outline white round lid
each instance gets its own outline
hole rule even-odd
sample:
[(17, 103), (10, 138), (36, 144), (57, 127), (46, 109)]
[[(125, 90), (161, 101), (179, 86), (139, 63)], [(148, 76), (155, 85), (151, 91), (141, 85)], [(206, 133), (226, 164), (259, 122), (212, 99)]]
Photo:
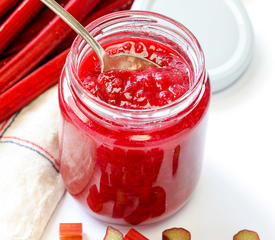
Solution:
[(210, 78), (211, 85), (213, 93), (219, 91), (229, 86), (239, 78), (244, 73), (248, 66), (252, 57), (253, 47), (253, 33), (251, 24), (249, 18), (245, 9), (239, 0), (169, 0), (135, 0), (132, 9), (135, 10), (146, 10), (160, 13), (170, 17), (180, 22), (193, 32), (200, 43), (205, 54), (206, 61), (206, 65)]

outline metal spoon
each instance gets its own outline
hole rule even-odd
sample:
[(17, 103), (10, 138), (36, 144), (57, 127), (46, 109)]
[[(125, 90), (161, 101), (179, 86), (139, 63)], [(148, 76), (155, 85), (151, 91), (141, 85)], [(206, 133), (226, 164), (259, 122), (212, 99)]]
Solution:
[(91, 35), (76, 19), (61, 6), (54, 0), (40, 0), (61, 18), (78, 34), (90, 45), (97, 55), (100, 61), (101, 65), (101, 72), (109, 71), (113, 69), (132, 70), (137, 70), (142, 68), (151, 67), (161, 67), (150, 60), (131, 54), (123, 53), (112, 55), (108, 55), (98, 42), (94, 39)]

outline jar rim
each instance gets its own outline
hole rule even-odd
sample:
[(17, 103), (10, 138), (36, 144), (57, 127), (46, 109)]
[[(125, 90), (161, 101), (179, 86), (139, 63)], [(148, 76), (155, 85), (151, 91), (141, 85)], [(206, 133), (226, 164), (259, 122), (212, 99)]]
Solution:
[(100, 31), (99, 28), (100, 24), (121, 18), (136, 15), (142, 17), (152, 17), (156, 19), (163, 20), (177, 27), (177, 30), (182, 31), (177, 33), (181, 35), (181, 32), (188, 36), (196, 48), (200, 63), (200, 67), (198, 75), (195, 82), (181, 97), (170, 103), (165, 105), (147, 109), (133, 109), (125, 108), (109, 104), (95, 96), (82, 85), (77, 72), (76, 66), (73, 64), (67, 64), (68, 62), (73, 63), (74, 61), (74, 52), (79, 46), (83, 42), (88, 45), (82, 38), (78, 35), (74, 41), (67, 59), (66, 65), (70, 67), (71, 73), (75, 81), (72, 81), (73, 89), (74, 93), (78, 94), (78, 98), (85, 106), (87, 111), (87, 105), (94, 110), (102, 111), (106, 115), (112, 115), (116, 118), (129, 118), (143, 121), (145, 116), (147, 120), (152, 120), (158, 118), (167, 117), (167, 112), (170, 112), (171, 108), (176, 108), (183, 110), (181, 103), (185, 102), (186, 108), (191, 105), (197, 97), (190, 98), (197, 88), (197, 96), (200, 95), (201, 87), (198, 86), (203, 84), (204, 79), (206, 79), (205, 62), (204, 54), (198, 41), (191, 31), (186, 28), (183, 24), (166, 16), (155, 12), (135, 10), (127, 10), (125, 11), (120, 11), (108, 14), (95, 20), (86, 26), (89, 32), (96, 31)]

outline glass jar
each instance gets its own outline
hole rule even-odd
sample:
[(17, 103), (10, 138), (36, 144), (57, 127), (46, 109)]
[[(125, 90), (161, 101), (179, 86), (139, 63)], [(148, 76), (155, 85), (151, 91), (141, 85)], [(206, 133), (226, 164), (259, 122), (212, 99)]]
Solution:
[(90, 24), (87, 28), (90, 32), (99, 42), (104, 43), (114, 39), (134, 37), (152, 39), (164, 44), (175, 51), (187, 61), (192, 71), (193, 79), (189, 90), (181, 97), (170, 104), (152, 109), (139, 110), (122, 108), (108, 104), (95, 97), (80, 84), (78, 77), (79, 68), (90, 49), (81, 38), (77, 37), (73, 44), (60, 79), (59, 90), (59, 97), (62, 120), (59, 133), (60, 147), (59, 166), (65, 185), (70, 194), (82, 203), (92, 215), (104, 221), (117, 224), (130, 224), (151, 223), (169, 216), (177, 211), (186, 203), (194, 189), (200, 175), (206, 131), (206, 118), (210, 97), (210, 88), (205, 66), (203, 53), (197, 40), (183, 25), (165, 16), (151, 12), (135, 11), (124, 11), (115, 13), (102, 17)]

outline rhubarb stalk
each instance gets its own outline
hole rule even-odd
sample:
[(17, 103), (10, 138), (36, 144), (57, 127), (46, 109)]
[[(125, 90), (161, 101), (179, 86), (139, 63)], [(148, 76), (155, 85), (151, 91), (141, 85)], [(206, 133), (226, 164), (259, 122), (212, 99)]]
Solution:
[(20, 32), (41, 9), (42, 9), (43, 5), (39, 0), (24, 0), (6, 20), (1, 26), (0, 37), (0, 54), (9, 44)]
[(8, 56), (0, 60), (0, 68), (1, 68), (7, 64), (14, 56), (15, 55), (12, 55)]
[[(48, 8), (44, 8), (36, 17), (32, 19), (31, 23), (26, 27), (16, 39), (2, 54), (5, 57), (18, 52), (26, 46), (43, 28), (55, 17), (55, 13), (51, 10)], [(69, 1), (67, 0), (59, 0), (58, 3), (63, 6)]]
[[(19, 51), (38, 34), (47, 23), (54, 17), (54, 13), (48, 9), (44, 9), (33, 21), (29, 27), (25, 29), (15, 42), (3, 53), (4, 57), (8, 56), (8, 55), (16, 53)], [(87, 16), (83, 22), (84, 27), (97, 18), (98, 18), (109, 13), (123, 10), (130, 9), (130, 8), (134, 0), (106, 0), (100, 2), (91, 13)], [(66, 49), (72, 44), (73, 40), (76, 36), (75, 32), (71, 32), (56, 48), (50, 55), (49, 57), (53, 57), (57, 55)], [(69, 0), (61, 0), (57, 2), (61, 5), (65, 5), (63, 4)]]
[(100, 2), (93, 12), (86, 17), (84, 22), (83, 23), (84, 26), (88, 25), (89, 23), (102, 16), (110, 13), (123, 10), (130, 9), (131, 5), (132, 5), (134, 0), (105, 0)]
[(4, 16), (5, 14), (19, 2), (21, 1), (19, 0), (0, 0), (0, 17)]
[[(100, 2), (90, 14), (86, 17), (82, 23), (85, 27), (86, 26), (94, 20), (104, 15), (114, 12), (123, 10), (130, 9), (131, 6), (133, 2), (133, 0), (105, 0)], [(72, 45), (73, 40), (76, 36), (75, 32), (71, 32), (62, 43), (58, 45), (56, 49), (51, 54), (51, 56), (55, 56), (66, 49), (67, 48)]]
[(1, 122), (29, 103), (38, 96), (50, 87), (58, 82), (62, 68), (65, 63), (66, 59), (69, 49), (68, 49), (47, 63), (43, 65), (11, 88), (7, 90), (7, 91), (0, 95), (0, 122)]
[[(69, 33), (71, 30), (69, 26), (58, 17), (55, 17), (39, 34), (10, 61), (4, 67), (0, 69), (0, 94), (4, 92), (18, 81), (25, 75), (30, 71), (54, 49)], [(82, 20), (95, 6), (100, 0), (70, 0), (65, 7), (71, 14), (79, 20)]]

